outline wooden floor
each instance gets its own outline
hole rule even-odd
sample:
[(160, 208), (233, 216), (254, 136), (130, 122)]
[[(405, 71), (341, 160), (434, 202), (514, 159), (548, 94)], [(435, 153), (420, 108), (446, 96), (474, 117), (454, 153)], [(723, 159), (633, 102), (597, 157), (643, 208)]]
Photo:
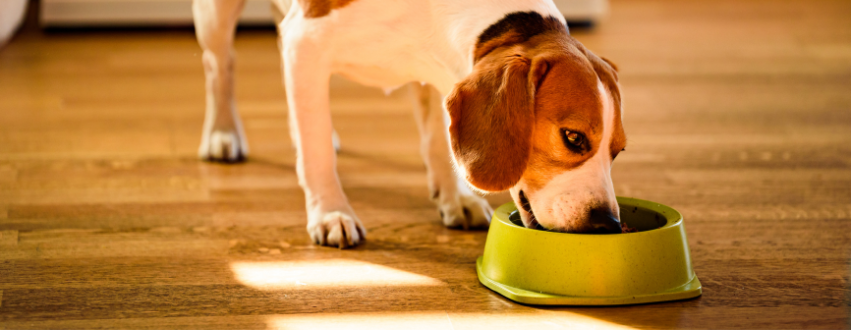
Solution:
[[(343, 329), (351, 327), (400, 329), (699, 328), (848, 328), (851, 242), (851, 1), (679, 1), (615, 0), (610, 19), (596, 29), (573, 34), (592, 50), (615, 61), (621, 68), (629, 146), (613, 166), (616, 193), (668, 204), (684, 213), (693, 262), (704, 287), (703, 297), (686, 301), (614, 308), (539, 308), (514, 304), (478, 284), (473, 263), (482, 252), (486, 233), (444, 229), (429, 199), (415, 126), (405, 93), (389, 95), (335, 78), (331, 97), (335, 123), (343, 143), (338, 165), (346, 192), (369, 231), (368, 243), (350, 251), (315, 246), (307, 239), (303, 198), (294, 173), (274, 31), (255, 30), (238, 33), (237, 93), (252, 151), (250, 162), (238, 165), (206, 164), (195, 159), (203, 115), (203, 76), (199, 50), (191, 30), (129, 31), (23, 32), (0, 55), (0, 329), (150, 328), (211, 329)], [(494, 205), (508, 200), (503, 194), (489, 197)]]

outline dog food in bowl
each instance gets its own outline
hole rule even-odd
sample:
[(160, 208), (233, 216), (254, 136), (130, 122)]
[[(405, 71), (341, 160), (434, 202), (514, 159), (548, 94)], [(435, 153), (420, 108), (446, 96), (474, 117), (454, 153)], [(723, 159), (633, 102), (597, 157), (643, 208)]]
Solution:
[[(622, 233), (631, 233), (645, 231), (663, 227), (668, 222), (664, 218), (657, 213), (635, 207), (625, 206), (620, 206)], [(519, 211), (518, 209), (509, 214), (509, 219), (513, 224), (524, 227)], [(541, 231), (546, 229), (537, 229)]]

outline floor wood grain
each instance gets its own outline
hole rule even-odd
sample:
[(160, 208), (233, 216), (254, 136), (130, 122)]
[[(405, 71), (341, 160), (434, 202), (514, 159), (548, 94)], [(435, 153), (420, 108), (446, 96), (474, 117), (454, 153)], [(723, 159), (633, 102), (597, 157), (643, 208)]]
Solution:
[[(695, 269), (704, 286), (704, 296), (693, 300), (626, 307), (532, 307), (512, 303), (478, 284), (473, 263), (482, 251), (486, 233), (444, 229), (429, 199), (412, 111), (403, 91), (389, 95), (334, 77), (331, 90), (334, 124), (343, 141), (338, 167), (345, 190), (369, 231), (368, 243), (353, 250), (314, 247), (305, 233), (304, 199), (295, 177), (274, 31), (247, 30), (237, 33), (237, 96), (252, 151), (250, 162), (234, 165), (204, 163), (195, 159), (203, 115), (203, 75), (198, 47), (192, 30), (44, 32), (28, 28), (0, 52), (0, 329), (279, 329), (372, 328), (396, 329), (639, 328), (837, 329), (849, 327), (851, 250), (851, 6), (848, 1), (814, 0), (697, 1), (613, 0), (610, 19), (593, 30), (573, 32), (591, 50), (616, 62), (621, 70), (629, 145), (612, 168), (616, 193), (671, 205), (683, 212)], [(506, 195), (488, 196), (494, 205), (507, 201)]]

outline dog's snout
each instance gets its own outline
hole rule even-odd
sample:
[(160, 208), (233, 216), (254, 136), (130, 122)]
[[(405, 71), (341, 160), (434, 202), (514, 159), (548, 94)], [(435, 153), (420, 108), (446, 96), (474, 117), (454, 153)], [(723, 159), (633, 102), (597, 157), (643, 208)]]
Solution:
[(591, 210), (589, 217), (589, 221), (594, 232), (601, 233), (621, 233), (622, 229), (621, 224), (609, 208), (596, 208)]

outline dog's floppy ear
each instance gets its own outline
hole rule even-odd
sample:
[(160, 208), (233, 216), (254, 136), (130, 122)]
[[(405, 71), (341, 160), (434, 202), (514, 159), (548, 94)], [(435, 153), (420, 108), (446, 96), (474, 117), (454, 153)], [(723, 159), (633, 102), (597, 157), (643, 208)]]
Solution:
[(471, 185), (479, 190), (493, 192), (505, 190), (516, 184), (521, 178), (526, 168), (531, 150), (531, 135), (534, 123), (534, 93), (539, 82), (543, 77), (548, 67), (546, 63), (533, 62), (522, 54), (506, 52), (487, 56), (478, 62), (470, 76), (462, 82), (458, 83), (446, 99), (446, 106), (451, 119), (449, 130), (453, 155), (457, 166)]
[(591, 63), (593, 67), (596, 72), (601, 78), (601, 80), (611, 80), (614, 82), (618, 81), (618, 70), (616, 65), (611, 61), (605, 58), (600, 57), (590, 51), (591, 50), (584, 49), (585, 54), (588, 59)]
[(605, 58), (599, 57), (590, 51), (591, 50), (584, 49), (585, 54), (598, 76), (609, 90), (613, 98), (617, 109), (620, 109), (621, 103), (620, 93), (618, 84), (618, 77), (617, 66), (609, 60)]
[(600, 59), (609, 65), (615, 74), (615, 78), (617, 79), (617, 77), (618, 67), (610, 60), (604, 57), (600, 57)]

